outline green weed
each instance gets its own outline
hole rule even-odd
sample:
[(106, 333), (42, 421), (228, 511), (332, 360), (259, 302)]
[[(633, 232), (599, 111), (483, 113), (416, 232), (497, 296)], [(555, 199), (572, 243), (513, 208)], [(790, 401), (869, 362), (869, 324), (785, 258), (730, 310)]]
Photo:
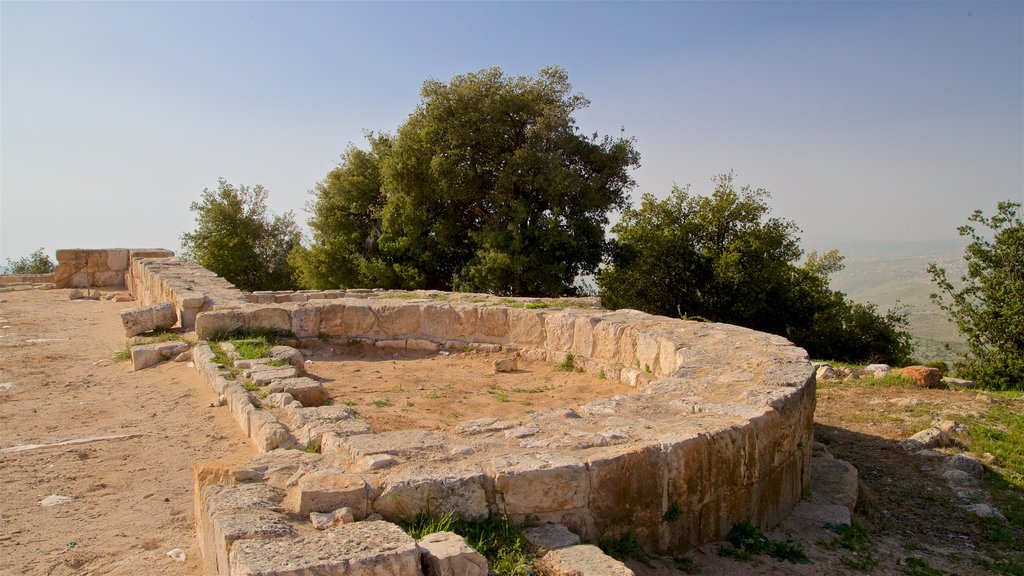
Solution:
[(782, 541), (774, 541), (768, 538), (748, 522), (742, 522), (734, 526), (726, 536), (726, 542), (728, 546), (723, 545), (718, 551), (719, 555), (746, 561), (752, 560), (754, 555), (767, 554), (776, 560), (802, 564), (810, 562), (803, 548), (802, 543), (790, 540)]
[(500, 576), (527, 576), (532, 574), (533, 552), (518, 526), (506, 517), (494, 515), (487, 517), (468, 519), (457, 518), (451, 512), (439, 517), (426, 513), (417, 514), (414, 518), (398, 523), (412, 538), (419, 539), (431, 533), (442, 531), (450, 531), (462, 536), (465, 541), (487, 559), (491, 569)]
[(914, 557), (909, 557), (904, 560), (905, 565), (901, 571), (908, 576), (943, 576), (945, 573), (930, 566), (926, 559)]
[(677, 519), (681, 516), (682, 510), (680, 505), (677, 501), (673, 500), (670, 504), (668, 508), (663, 515), (663, 520), (667, 522), (671, 522)]
[(308, 453), (321, 453), (321, 442), (319, 438), (315, 440), (311, 441), (304, 447), (304, 451)]
[(116, 362), (122, 362), (127, 361), (131, 359), (131, 349), (129, 346), (125, 346), (122, 350), (120, 350), (114, 354), (112, 358)]
[(631, 531), (612, 538), (603, 538), (599, 539), (598, 546), (604, 553), (618, 560), (634, 559), (649, 565), (650, 561), (653, 557), (644, 550), (637, 539), (637, 534)]
[(388, 399), (378, 399), (370, 402), (374, 407), (381, 408), (393, 406), (393, 403)]
[(500, 392), (495, 395), (495, 399), (499, 402), (509, 402), (509, 395), (503, 392)]
[(573, 354), (570, 353), (565, 356), (563, 360), (560, 364), (556, 365), (556, 371), (571, 372), (575, 370), (575, 359)]

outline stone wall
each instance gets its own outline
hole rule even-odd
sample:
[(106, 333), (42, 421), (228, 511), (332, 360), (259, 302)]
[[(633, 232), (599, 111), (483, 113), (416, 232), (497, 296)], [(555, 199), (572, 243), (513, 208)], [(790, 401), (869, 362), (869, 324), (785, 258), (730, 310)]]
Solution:
[(56, 253), (57, 263), (52, 279), (57, 288), (80, 287), (127, 287), (126, 277), (132, 260), (139, 258), (173, 256), (173, 252), (160, 249), (135, 249), (114, 248), (110, 249), (58, 249)]
[(187, 330), (194, 329), (196, 317), (200, 312), (236, 308), (248, 305), (247, 297), (229, 282), (199, 265), (174, 257), (133, 259), (128, 276), (129, 280), (128, 287), (133, 297), (143, 306), (168, 302), (175, 305), (181, 327)]
[(0, 274), (0, 286), (25, 285), (50, 284), (54, 282), (54, 274)]

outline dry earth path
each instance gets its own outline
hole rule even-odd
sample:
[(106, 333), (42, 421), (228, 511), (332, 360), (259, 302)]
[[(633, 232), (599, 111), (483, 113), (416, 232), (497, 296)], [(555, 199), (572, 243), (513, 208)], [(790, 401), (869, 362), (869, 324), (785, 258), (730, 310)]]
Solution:
[[(68, 290), (25, 290), (0, 293), (0, 450), (31, 444), (44, 445), (94, 437), (119, 436), (128, 437), (0, 453), (0, 575), (127, 574), (198, 575), (203, 573), (193, 527), (191, 471), (197, 461), (213, 458), (251, 456), (253, 451), (224, 408), (208, 408), (214, 397), (195, 371), (173, 362), (132, 374), (127, 363), (110, 360), (126, 343), (117, 310), (134, 304), (68, 299)], [(72, 498), (68, 503), (43, 508), (39, 503), (53, 494)], [(165, 552), (178, 548), (186, 552), (186, 562), (173, 561)]]

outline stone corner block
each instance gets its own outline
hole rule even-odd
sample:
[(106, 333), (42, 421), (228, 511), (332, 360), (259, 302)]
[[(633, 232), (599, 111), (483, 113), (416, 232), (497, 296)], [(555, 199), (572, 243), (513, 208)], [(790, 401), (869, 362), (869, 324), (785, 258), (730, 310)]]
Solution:
[(578, 545), (551, 551), (540, 560), (546, 574), (553, 576), (633, 576), (634, 572), (620, 562), (604, 554), (598, 547), (591, 545)]
[(291, 513), (307, 516), (313, 512), (330, 512), (342, 507), (350, 508), (355, 518), (360, 519), (366, 517), (369, 504), (369, 487), (360, 475), (346, 473), (340, 469), (321, 469), (308, 474), (299, 479), (295, 486), (290, 488), (284, 502), (285, 508)]
[(488, 564), (485, 557), (468, 545), (462, 537), (452, 532), (436, 532), (426, 536), (419, 541), (418, 545), (427, 576), (488, 576)]
[(178, 320), (174, 305), (170, 303), (163, 303), (158, 305), (131, 308), (120, 311), (121, 318), (127, 338), (158, 329), (168, 329), (174, 326)]
[(131, 349), (131, 358), (134, 372), (140, 370), (147, 368), (163, 361), (168, 360), (188, 350), (188, 345), (183, 342), (166, 342), (160, 343), (136, 346)]

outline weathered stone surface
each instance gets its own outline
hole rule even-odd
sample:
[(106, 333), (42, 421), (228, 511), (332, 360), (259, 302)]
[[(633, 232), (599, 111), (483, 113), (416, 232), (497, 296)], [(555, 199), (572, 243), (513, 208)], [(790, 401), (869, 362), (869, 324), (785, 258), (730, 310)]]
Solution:
[(427, 576), (488, 576), (488, 564), (485, 558), (478, 552), (468, 545), (462, 537), (452, 532), (436, 532), (423, 537), (417, 544), (420, 550), (423, 564)]
[(269, 356), (273, 359), (288, 363), (298, 371), (300, 375), (305, 373), (304, 363), (305, 359), (304, 355), (298, 350), (289, 346), (278, 345), (273, 347), (269, 351)]
[(312, 512), (329, 512), (342, 507), (348, 507), (356, 518), (360, 519), (366, 516), (369, 504), (367, 484), (360, 476), (346, 473), (343, 469), (329, 468), (312, 472), (301, 477), (293, 488), (289, 489), (284, 505), (292, 513), (307, 516)]
[(495, 497), (499, 500), (498, 508), (511, 515), (523, 515), (579, 508), (588, 505), (589, 481), (584, 464), (569, 454), (552, 452), (532, 453), (495, 457), (489, 463), (487, 473), (494, 483)]
[(354, 462), (367, 455), (380, 454), (387, 454), (400, 457), (414, 457), (435, 451), (445, 443), (445, 438), (440, 434), (425, 430), (413, 429), (389, 431), (377, 434), (364, 434), (347, 437), (337, 448), (339, 457), (344, 462), (349, 463)]
[(324, 530), (342, 524), (354, 522), (354, 517), (351, 508), (343, 507), (328, 513), (314, 512), (310, 513), (310, 520), (316, 530)]
[(506, 358), (498, 359), (493, 362), (493, 373), (510, 372), (517, 370), (518, 364), (516, 357), (510, 357)]
[[(244, 539), (286, 538), (295, 536), (295, 532), (288, 524), (283, 514), (269, 510), (252, 509), (237, 511), (223, 511), (209, 517), (209, 530), (201, 535), (207, 541), (203, 543), (205, 551), (216, 550), (216, 574), (230, 574), (230, 565), (229, 554), (235, 542)], [(213, 558), (207, 558), (207, 564), (210, 568)]]
[(634, 572), (618, 561), (606, 555), (598, 548), (592, 545), (578, 545), (550, 551), (539, 561), (546, 573), (552, 576), (633, 576)]
[(216, 336), (247, 329), (247, 315), (242, 310), (220, 310), (201, 312), (195, 317), (195, 331), (198, 338), (206, 340), (212, 339)]
[(320, 382), (307, 377), (300, 378), (287, 378), (274, 381), (269, 385), (267, 389), (269, 393), (288, 393), (306, 407), (315, 407), (323, 405), (329, 397), (328, 391), (324, 388)]
[(864, 367), (865, 372), (872, 374), (876, 378), (883, 376), (889, 373), (892, 369), (890, 365), (886, 364), (877, 363), (875, 364), (870, 364)]
[(170, 303), (165, 303), (156, 305), (125, 309), (119, 312), (127, 337), (133, 336), (158, 329), (168, 329), (174, 326), (178, 320), (174, 305)]
[(942, 377), (941, 382), (945, 384), (950, 387), (971, 388), (975, 387), (975, 382), (968, 380), (950, 377)]
[(859, 487), (857, 470), (853, 465), (845, 461), (832, 458), (813, 458), (811, 464), (811, 502), (818, 504), (839, 505), (846, 507), (851, 513), (857, 502)]
[(964, 506), (964, 509), (981, 518), (991, 518), (1005, 521), (1006, 517), (997, 509), (986, 503), (978, 503)]
[(900, 443), (901, 447), (910, 452), (925, 449), (948, 446), (950, 444), (950, 440), (947, 434), (937, 428), (930, 427), (917, 433)]
[(800, 501), (794, 508), (783, 526), (792, 526), (798, 524), (802, 526), (819, 527), (829, 525), (837, 526), (850, 525), (852, 520), (851, 512), (845, 505), (819, 503), (804, 501)]
[(529, 543), (536, 547), (551, 550), (573, 546), (580, 544), (580, 537), (561, 524), (543, 524), (524, 529), (523, 534)]
[(831, 366), (827, 364), (823, 364), (816, 369), (816, 379), (822, 381), (826, 381), (839, 379), (839, 373)]
[(941, 381), (942, 377), (941, 371), (936, 368), (921, 366), (910, 366), (894, 371), (897, 375), (909, 380), (920, 387), (930, 388), (935, 386)]
[(251, 330), (263, 329), (264, 330), (273, 330), (285, 332), (291, 331), (292, 327), (291, 315), (288, 309), (280, 307), (261, 307), (251, 311), (249, 315), (248, 325)]
[(277, 380), (290, 379), (296, 378), (298, 374), (294, 367), (290, 366), (271, 367), (269, 366), (258, 366), (258, 367), (245, 371), (244, 375), (252, 380), (255, 385), (265, 385)]
[(232, 576), (417, 576), (421, 574), (419, 549), (413, 539), (392, 523), (376, 521), (366, 521), (341, 525), (314, 536), (286, 539), (238, 541), (231, 551)]
[(398, 520), (426, 510), (439, 516), (451, 512), (458, 516), (469, 518), (479, 517), (488, 515), (487, 495), (484, 487), (485, 476), (479, 468), (471, 464), (438, 463), (391, 471), (373, 504), (374, 511), (391, 520)]
[(189, 348), (187, 344), (183, 342), (172, 342), (159, 343), (135, 346), (131, 348), (131, 358), (133, 366), (133, 370), (138, 371), (164, 361), (169, 360), (183, 353), (187, 352)]

